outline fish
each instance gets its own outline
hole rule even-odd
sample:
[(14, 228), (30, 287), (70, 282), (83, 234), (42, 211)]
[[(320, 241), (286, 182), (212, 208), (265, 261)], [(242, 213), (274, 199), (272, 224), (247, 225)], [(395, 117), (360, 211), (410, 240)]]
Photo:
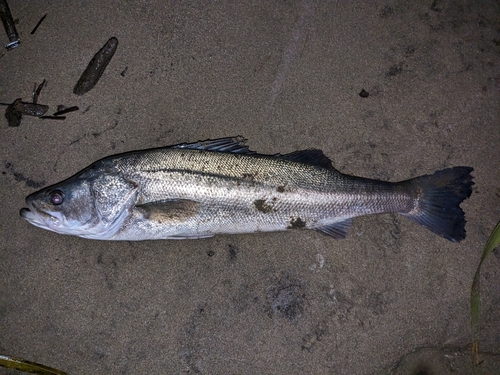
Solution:
[(399, 182), (390, 182), (343, 174), (334, 168), (331, 161), (320, 149), (309, 149), (286, 154), (264, 155), (249, 150), (243, 137), (237, 136), (124, 153), (103, 158), (66, 180), (26, 196), (26, 208), (20, 209), (20, 216), (35, 226), (58, 233), (99, 240), (123, 240), (132, 241), (166, 239), (193, 239), (206, 238), (218, 234), (232, 234), (310, 229), (318, 231), (337, 239), (346, 237), (353, 218), (365, 215), (388, 213), (398, 213), (452, 242), (458, 242), (466, 238), (465, 215), (459, 204), (471, 195), (473, 182), (472, 167), (459, 166)]

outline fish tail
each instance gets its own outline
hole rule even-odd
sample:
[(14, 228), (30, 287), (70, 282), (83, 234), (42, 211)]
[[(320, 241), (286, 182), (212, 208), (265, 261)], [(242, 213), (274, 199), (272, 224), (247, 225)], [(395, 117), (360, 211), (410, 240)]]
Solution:
[(404, 182), (412, 185), (412, 188), (417, 190), (419, 195), (417, 207), (410, 212), (403, 214), (411, 220), (429, 229), (435, 233), (453, 242), (459, 242), (466, 237), (465, 223), (466, 223), (464, 211), (460, 207), (461, 202), (471, 195), (473, 183), (471, 173), (474, 169), (470, 167), (456, 167), (435, 172), (433, 175), (427, 175), (418, 177)]

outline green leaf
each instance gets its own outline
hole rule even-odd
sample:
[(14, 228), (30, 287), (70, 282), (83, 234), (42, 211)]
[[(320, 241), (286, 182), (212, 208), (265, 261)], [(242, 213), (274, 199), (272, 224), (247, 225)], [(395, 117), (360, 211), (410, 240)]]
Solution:
[(45, 375), (67, 375), (67, 373), (47, 366), (17, 358), (12, 357), (5, 355), (0, 355), (0, 366), (17, 370), (24, 372)]
[(480, 269), (482, 264), (487, 257), (500, 243), (500, 221), (491, 233), (489, 238), (484, 248), (482, 256), (475, 274), (471, 290), (471, 324), (473, 328), (477, 330), (477, 325), (479, 318), (481, 301), (480, 300)]

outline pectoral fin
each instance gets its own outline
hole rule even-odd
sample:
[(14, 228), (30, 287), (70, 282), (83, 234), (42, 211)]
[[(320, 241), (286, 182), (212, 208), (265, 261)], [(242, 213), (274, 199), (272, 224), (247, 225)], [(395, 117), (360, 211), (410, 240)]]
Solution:
[(198, 214), (200, 207), (200, 203), (196, 201), (184, 199), (179, 199), (175, 200), (166, 200), (154, 202), (136, 206), (136, 207), (142, 211), (144, 219), (160, 223), (173, 222), (182, 222), (195, 215)]

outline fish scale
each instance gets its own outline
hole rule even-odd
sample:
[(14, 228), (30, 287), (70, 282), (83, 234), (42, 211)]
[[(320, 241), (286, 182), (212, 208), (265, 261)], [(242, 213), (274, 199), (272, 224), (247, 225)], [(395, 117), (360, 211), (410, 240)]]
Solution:
[[(21, 210), (21, 216), (35, 225), (61, 233), (73, 234), (92, 239), (127, 240), (202, 238), (218, 234), (282, 231), (290, 229), (316, 229), (337, 238), (346, 237), (352, 218), (363, 215), (393, 212), (399, 213), (452, 241), (458, 241), (465, 238), (465, 218), (459, 204), (471, 194), (472, 179), (470, 167), (456, 167), (397, 183), (369, 179), (343, 174), (333, 168), (329, 159), (320, 150), (303, 150), (284, 155), (259, 155), (247, 149), (242, 138), (224, 138), (216, 140), (127, 153), (102, 159), (69, 179), (26, 197), (29, 208)], [(88, 220), (80, 226), (87, 228), (83, 232), (75, 227), (75, 208)], [(84, 205), (78, 206), (77, 197), (86, 197)], [(94, 208), (88, 204), (90, 194), (94, 200)]]

